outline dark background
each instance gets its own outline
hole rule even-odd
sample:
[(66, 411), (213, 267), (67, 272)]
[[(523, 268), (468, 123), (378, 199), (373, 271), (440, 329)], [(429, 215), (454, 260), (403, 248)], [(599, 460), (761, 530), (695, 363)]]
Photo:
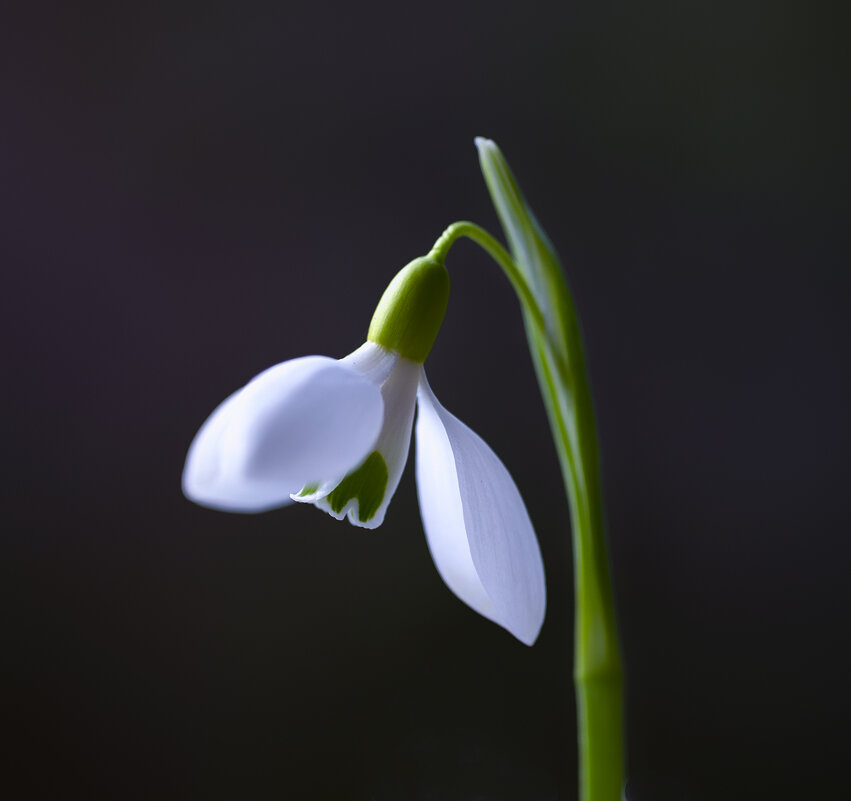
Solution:
[(309, 352), (341, 356), (362, 343), (374, 304), (396, 269), (427, 250), (446, 223), (467, 217), (500, 232), (476, 163), (475, 134), (500, 143), (565, 264), (582, 317), (600, 425), (611, 551), (627, 670), (630, 776), (633, 801), (835, 798), (847, 793), (849, 588), (847, 240), (847, 16), (825, 4), (734, 2), (583, 2), (560, 3), (296, 4), (288, 2), (28, 5), (6, 11), (0, 42), (0, 328), (3, 344), (3, 696), (7, 798), (485, 800), (575, 799), (576, 748), (571, 680), (572, 588), (568, 513), (514, 298), (498, 270), (470, 244), (459, 244), (448, 259), (454, 287), (446, 322), (427, 367), (440, 400), (488, 440), (512, 471), (536, 525), (547, 568), (550, 607), (539, 642), (530, 650), (462, 605), (443, 587), (426, 549), (409, 468), (381, 529), (367, 533), (300, 506), (253, 517), (219, 514), (193, 506), (179, 492), (183, 458), (197, 427), (218, 402), (265, 366)]

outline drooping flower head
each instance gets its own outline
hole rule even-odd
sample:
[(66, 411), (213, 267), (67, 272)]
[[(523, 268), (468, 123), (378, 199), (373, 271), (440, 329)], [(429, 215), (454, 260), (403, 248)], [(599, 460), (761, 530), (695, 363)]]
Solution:
[(545, 614), (545, 588), (543, 566), (533, 527), (517, 487), (501, 461), (482, 439), (440, 405), (426, 380), (423, 366), (445, 316), (450, 280), (441, 257), (434, 253), (409, 263), (394, 277), (377, 306), (365, 343), (340, 361), (319, 355), (298, 358), (270, 367), (224, 401), (201, 427), (189, 450), (182, 482), (185, 496), (202, 505), (233, 512), (262, 512), (294, 501), (313, 504), (335, 517), (365, 528), (379, 527), (406, 465), (416, 407), (416, 476), (421, 515), (431, 555), (443, 580), (462, 601), (530, 646), (537, 637)]

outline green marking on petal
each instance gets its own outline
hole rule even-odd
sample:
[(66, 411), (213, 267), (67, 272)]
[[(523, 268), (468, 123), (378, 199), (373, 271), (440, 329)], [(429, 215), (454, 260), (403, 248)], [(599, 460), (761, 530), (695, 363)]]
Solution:
[(302, 490), (298, 493), (298, 497), (305, 497), (313, 494), (317, 492), (319, 488), (319, 484), (309, 484), (304, 486)]
[(358, 500), (358, 516), (361, 522), (366, 522), (375, 516), (384, 498), (389, 475), (385, 460), (378, 451), (373, 451), (355, 471), (347, 475), (326, 499), (333, 511), (338, 514), (352, 498)]

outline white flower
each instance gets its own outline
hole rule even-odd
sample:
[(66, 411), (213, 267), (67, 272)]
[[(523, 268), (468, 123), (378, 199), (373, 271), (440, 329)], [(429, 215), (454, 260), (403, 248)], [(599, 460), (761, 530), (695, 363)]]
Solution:
[(295, 501), (312, 503), (340, 520), (346, 515), (353, 524), (367, 528), (380, 526), (407, 460), (416, 405), (416, 475), (421, 514), (430, 551), (442, 579), (461, 600), (530, 646), (537, 638), (545, 613), (545, 584), (542, 560), (532, 524), (518, 490), (506, 468), (484, 441), (439, 404), (427, 382), (422, 363), (434, 337), (416, 360), (402, 355), (395, 349), (371, 340), (340, 361), (316, 355), (287, 361), (266, 370), (224, 401), (201, 427), (189, 450), (182, 480), (185, 496), (204, 506), (235, 512), (260, 512)]

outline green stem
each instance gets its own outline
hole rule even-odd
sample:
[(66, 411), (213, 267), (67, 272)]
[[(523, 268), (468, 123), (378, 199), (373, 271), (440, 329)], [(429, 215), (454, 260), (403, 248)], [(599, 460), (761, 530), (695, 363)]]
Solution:
[(518, 295), (524, 308), (528, 310), (538, 326), (545, 326), (545, 319), (527, 283), (509, 254), (503, 246), (483, 228), (469, 221), (458, 221), (447, 227), (435, 243), (429, 255), (444, 260), (450, 248), (460, 237), (467, 237), (484, 249), (500, 266)]
[(559, 313), (545, 316), (523, 273), (499, 242), (477, 225), (465, 221), (451, 224), (436, 242), (431, 254), (443, 258), (459, 237), (468, 236), (490, 254), (503, 270), (521, 300), (529, 345), (557, 451), (571, 513), (576, 598), (575, 619), (574, 679), (577, 702), (581, 801), (621, 801), (624, 774), (622, 673), (611, 580), (606, 549), (596, 428), (576, 309), (562, 277), (549, 299)]
[(611, 582), (605, 543), (595, 428), (590, 396), (577, 332), (569, 361), (572, 367), (569, 377), (561, 375), (544, 336), (527, 320), (527, 332), (539, 382), (552, 429), (571, 510), (576, 600), (575, 613), (574, 681), (577, 702), (580, 767), (580, 800), (585, 801), (620, 801), (624, 777), (622, 673)]

